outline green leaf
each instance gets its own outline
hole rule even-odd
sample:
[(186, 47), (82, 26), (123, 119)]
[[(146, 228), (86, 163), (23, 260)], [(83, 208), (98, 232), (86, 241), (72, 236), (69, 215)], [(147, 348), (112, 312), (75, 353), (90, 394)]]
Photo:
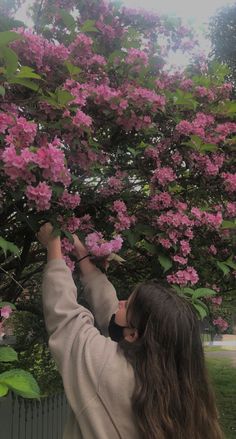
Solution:
[(216, 263), (218, 267), (224, 274), (224, 276), (228, 274), (230, 271), (230, 269), (224, 262), (218, 261)]
[(14, 84), (18, 84), (37, 92), (41, 89), (40, 88), (39, 84), (36, 83), (25, 78), (18, 78), (18, 76), (15, 76), (9, 80), (9, 83)]
[(74, 99), (74, 96), (66, 90), (58, 89), (56, 94), (57, 98), (57, 100), (59, 104), (64, 106), (65, 105)]
[(184, 293), (185, 294), (193, 296), (194, 292), (195, 291), (191, 288), (189, 287), (185, 287), (182, 289)]
[(135, 230), (141, 234), (145, 235), (146, 236), (153, 236), (154, 230), (152, 227), (145, 224), (137, 223), (139, 224), (136, 224)]
[(145, 248), (149, 253), (153, 255), (156, 254), (157, 249), (155, 245), (151, 243), (146, 241), (147, 240), (143, 240), (142, 243), (142, 248)]
[(18, 360), (18, 355), (16, 351), (13, 348), (9, 347), (0, 347), (0, 362), (13, 362)]
[(6, 68), (6, 75), (9, 76), (13, 75), (17, 69), (18, 65), (18, 57), (16, 53), (10, 48), (3, 46), (4, 47), (0, 47), (0, 58), (4, 59), (5, 64)]
[(172, 266), (173, 264), (172, 260), (168, 257), (164, 255), (159, 255), (158, 258), (158, 260), (160, 264), (164, 269), (164, 273), (169, 270)]
[(193, 299), (204, 297), (208, 297), (211, 296), (216, 295), (216, 293), (213, 289), (207, 288), (199, 288), (195, 290), (194, 289)]
[(108, 58), (108, 62), (109, 64), (113, 64), (113, 63), (115, 59), (116, 58), (120, 58), (121, 60), (124, 59), (125, 55), (125, 52), (124, 52), (120, 50), (114, 50), (116, 51), (112, 52)]
[(74, 244), (74, 240), (73, 236), (70, 232), (66, 231), (63, 231), (63, 233), (68, 240), (73, 244)]
[(0, 302), (0, 308), (7, 306), (11, 307), (11, 309), (16, 310), (16, 306), (13, 304), (9, 302), (3, 301), (5, 302), (1, 301), (3, 302)]
[(76, 21), (75, 20), (71, 14), (69, 14), (69, 12), (64, 9), (60, 9), (56, 12), (58, 12), (62, 19), (62, 20), (67, 28), (69, 29), (67, 30), (75, 30), (76, 25)]
[(5, 88), (2, 86), (0, 86), (0, 95), (4, 97), (5, 95)]
[(15, 255), (19, 256), (20, 252), (19, 248), (13, 243), (10, 242), (5, 240), (4, 238), (0, 236), (0, 247), (3, 251), (6, 257), (7, 252), (13, 253)]
[(96, 27), (95, 25), (96, 21), (94, 20), (90, 20), (90, 19), (85, 21), (80, 29), (80, 31), (85, 33), (86, 32), (99, 32), (99, 31)]
[(80, 74), (82, 71), (82, 69), (80, 67), (76, 66), (71, 63), (67, 61), (66, 60), (65, 64), (71, 76), (75, 76)]
[(236, 262), (234, 262), (233, 257), (233, 256), (232, 254), (226, 261), (224, 261), (225, 266), (226, 265), (234, 270), (236, 270)]
[(33, 69), (27, 66), (22, 66), (19, 72), (16, 76), (18, 78), (27, 78), (42, 79), (40, 75), (36, 74), (33, 70)]
[(23, 36), (15, 32), (10, 31), (6, 31), (4, 32), (0, 32), (0, 46), (5, 46), (9, 44), (9, 43), (14, 41), (23, 39)]
[(202, 305), (195, 303), (193, 303), (193, 305), (195, 308), (201, 319), (205, 319), (203, 318), (205, 317), (209, 314), (208, 313)]
[(0, 397), (2, 397), (6, 395), (7, 395), (8, 391), (8, 387), (6, 385), (2, 384), (0, 384)]
[(64, 192), (64, 187), (59, 185), (53, 185), (52, 189), (54, 194), (58, 197)]
[(40, 390), (36, 381), (30, 373), (19, 369), (13, 369), (9, 371), (0, 374), (0, 384), (4, 385), (6, 386), (17, 394), (25, 398), (40, 398)]
[(208, 152), (212, 152), (217, 151), (218, 148), (216, 144), (205, 143), (202, 143), (201, 147), (200, 145), (200, 151), (201, 153)]
[(236, 220), (231, 220), (233, 221), (227, 220), (223, 220), (221, 226), (224, 229), (232, 229), (236, 228)]
[(133, 248), (139, 239), (139, 237), (140, 237), (138, 233), (133, 232), (129, 230), (124, 233), (125, 237), (126, 236), (131, 247), (132, 248)]

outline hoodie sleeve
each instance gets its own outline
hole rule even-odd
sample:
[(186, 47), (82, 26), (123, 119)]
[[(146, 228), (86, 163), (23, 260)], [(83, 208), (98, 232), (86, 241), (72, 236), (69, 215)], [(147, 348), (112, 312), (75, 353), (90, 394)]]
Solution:
[(85, 297), (91, 309), (96, 321), (98, 327), (103, 335), (108, 336), (108, 327), (111, 316), (113, 314), (117, 311), (118, 307), (118, 300), (114, 286), (111, 283), (108, 279), (106, 275), (102, 273), (99, 269), (95, 268), (94, 267), (94, 271), (87, 275), (81, 277), (81, 282), (84, 288)]
[[(77, 290), (70, 271), (63, 260), (56, 259), (50, 261), (46, 266), (44, 271), (42, 288), (43, 302), (43, 306), (46, 326), (49, 334), (49, 346), (63, 380), (65, 391), (69, 402), (72, 408), (81, 408), (94, 394), (98, 385), (100, 373), (109, 356), (116, 353), (118, 345), (102, 335), (94, 326), (94, 318), (90, 311), (77, 303)], [(101, 273), (98, 273), (99, 284), (101, 289), (105, 281)], [(96, 275), (91, 284), (96, 284)]]

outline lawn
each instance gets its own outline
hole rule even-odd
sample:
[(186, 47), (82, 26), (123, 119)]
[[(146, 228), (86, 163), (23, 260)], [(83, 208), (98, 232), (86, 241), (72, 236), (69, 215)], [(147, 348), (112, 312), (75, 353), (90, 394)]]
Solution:
[(217, 405), (220, 413), (221, 423), (223, 429), (225, 433), (225, 439), (236, 439), (236, 368), (232, 366), (230, 360), (226, 358), (211, 358), (207, 358), (207, 364), (210, 376), (215, 390), (217, 401)]

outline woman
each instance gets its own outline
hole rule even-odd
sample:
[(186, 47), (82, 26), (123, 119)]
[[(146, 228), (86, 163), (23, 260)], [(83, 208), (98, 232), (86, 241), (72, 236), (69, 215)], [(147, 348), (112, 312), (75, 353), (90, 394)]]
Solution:
[[(114, 288), (105, 275), (92, 264), (88, 257), (87, 250), (76, 236), (74, 238), (86, 299), (90, 306), (92, 313), (77, 303), (77, 292), (70, 271), (62, 258), (60, 237), (53, 237), (51, 224), (47, 223), (40, 230), (38, 237), (40, 241), (47, 249), (48, 259), (43, 278), (43, 302), (46, 325), (49, 333), (49, 345), (63, 379), (64, 387), (71, 411), (64, 435), (64, 439), (190, 439), (222, 439), (223, 435), (220, 429), (214, 398), (207, 379), (197, 317), (190, 304), (170, 289), (164, 287), (153, 281), (147, 282), (138, 286), (127, 301), (118, 302)], [(98, 329), (94, 327), (94, 316)]]

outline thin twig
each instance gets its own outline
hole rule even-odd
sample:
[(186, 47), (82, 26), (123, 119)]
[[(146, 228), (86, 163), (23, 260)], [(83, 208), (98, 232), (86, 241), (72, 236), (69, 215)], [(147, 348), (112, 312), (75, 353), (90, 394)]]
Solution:
[(11, 278), (13, 282), (14, 282), (23, 290), (25, 289), (10, 273), (5, 270), (0, 266), (0, 270), (6, 274), (7, 276)]

